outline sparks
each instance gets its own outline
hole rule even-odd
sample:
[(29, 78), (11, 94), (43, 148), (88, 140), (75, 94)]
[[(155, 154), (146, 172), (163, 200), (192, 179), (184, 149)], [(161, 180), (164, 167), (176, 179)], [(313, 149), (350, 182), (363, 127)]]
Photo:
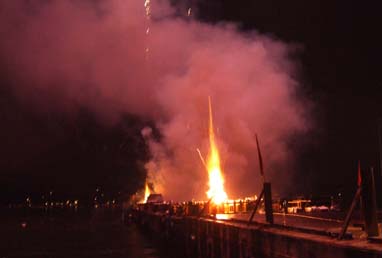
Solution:
[[(145, 0), (144, 3), (145, 12), (146, 22), (146, 30), (145, 32), (147, 37), (149, 36), (150, 30), (151, 12), (151, 4), (150, 0)], [(148, 43), (146, 43), (145, 52), (145, 58), (148, 59), (148, 57), (150, 49), (148, 45)]]
[(200, 158), (202, 163), (204, 166), (205, 167), (207, 168), (205, 161), (198, 147), (197, 149), (196, 149)]
[(209, 134), (210, 148), (208, 157), (207, 162), (207, 168), (209, 176), (209, 189), (207, 193), (208, 198), (215, 204), (219, 204), (223, 202), (227, 199), (227, 195), (224, 189), (224, 180), (221, 169), (219, 151), (216, 144), (213, 124), (213, 120), (211, 103), (210, 96), (209, 98)]
[(144, 5), (146, 13), (146, 18), (149, 19), (150, 19), (151, 13), (151, 4), (150, 0), (145, 0)]

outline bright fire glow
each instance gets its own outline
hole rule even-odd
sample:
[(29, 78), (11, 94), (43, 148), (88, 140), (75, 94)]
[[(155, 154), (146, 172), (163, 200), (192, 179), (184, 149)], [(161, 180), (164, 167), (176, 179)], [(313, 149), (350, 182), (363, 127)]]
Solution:
[(147, 182), (145, 184), (145, 188), (144, 201), (142, 202), (146, 203), (148, 198), (151, 193)]
[(214, 132), (212, 110), (211, 101), (209, 97), (209, 135), (210, 147), (209, 154), (207, 160), (206, 166), (208, 171), (209, 177), (209, 189), (207, 193), (208, 198), (215, 204), (220, 204), (228, 198), (226, 193), (224, 189), (224, 180), (221, 169), (219, 151), (216, 144)]
[(229, 215), (227, 214), (216, 214), (216, 219), (221, 220), (228, 220), (229, 219)]

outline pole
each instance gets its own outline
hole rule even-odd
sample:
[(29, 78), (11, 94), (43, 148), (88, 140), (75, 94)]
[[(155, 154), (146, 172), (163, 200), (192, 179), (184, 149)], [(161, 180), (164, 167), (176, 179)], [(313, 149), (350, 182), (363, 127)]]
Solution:
[(361, 187), (360, 185), (357, 189), (357, 191), (354, 197), (351, 205), (346, 216), (341, 232), (339, 236), (338, 237), (339, 240), (343, 239), (344, 236), (346, 232), (351, 218), (354, 211), (354, 209), (360, 198), (361, 192)]
[(259, 165), (261, 177), (264, 185), (265, 182), (265, 180), (264, 169), (263, 162), (261, 153), (258, 137), (256, 133), (255, 135), (256, 143), (258, 154)]
[(369, 238), (370, 237), (379, 236), (378, 222), (377, 219), (377, 213), (376, 194), (374, 178), (374, 170), (372, 166), (369, 171), (365, 171), (363, 178), (362, 185), (362, 192), (361, 196), (363, 205), (363, 211), (365, 222), (365, 230)]
[(248, 227), (252, 221), (255, 214), (261, 201), (262, 196), (263, 198), (264, 192), (264, 188), (263, 188), (257, 200), (256, 201), (255, 206), (248, 222)]
[(382, 126), (382, 118), (379, 118), (377, 121), (378, 138), (379, 146), (379, 158), (380, 172), (381, 177), (382, 175), (382, 138), (381, 134)]
[(254, 215), (255, 214), (261, 199), (261, 196), (264, 195), (265, 209), (266, 221), (271, 224), (273, 224), (273, 217), (272, 200), (271, 189), (271, 185), (270, 183), (265, 181), (265, 177), (264, 170), (263, 161), (261, 153), (260, 146), (257, 134), (255, 134), (256, 143), (258, 154), (259, 164), (261, 177), (263, 182), (263, 188), (258, 202), (257, 202), (254, 210), (249, 221), (250, 224), (252, 220)]
[(266, 221), (271, 224), (273, 224), (273, 215), (272, 200), (271, 187), (271, 183), (267, 182), (268, 183), (264, 183), (263, 189), (264, 193), (265, 209)]

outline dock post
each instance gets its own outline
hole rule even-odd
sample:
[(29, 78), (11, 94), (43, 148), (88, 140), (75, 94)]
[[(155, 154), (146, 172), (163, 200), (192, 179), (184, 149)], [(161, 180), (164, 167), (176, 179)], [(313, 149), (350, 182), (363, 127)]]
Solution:
[(273, 224), (273, 217), (272, 200), (271, 187), (271, 183), (267, 182), (265, 182), (263, 186), (264, 192), (265, 209), (266, 217), (266, 221), (271, 224)]
[(370, 169), (371, 170), (364, 173), (362, 183), (363, 183), (361, 196), (362, 200), (362, 205), (363, 213), (365, 221), (365, 230), (369, 238), (370, 237), (374, 237), (379, 235), (377, 215), (376, 192), (374, 178), (374, 170), (372, 166)]

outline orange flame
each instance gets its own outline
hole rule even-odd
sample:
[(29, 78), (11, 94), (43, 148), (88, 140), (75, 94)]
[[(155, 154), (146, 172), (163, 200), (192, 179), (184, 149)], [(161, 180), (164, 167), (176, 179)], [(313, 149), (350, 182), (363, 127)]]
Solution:
[(210, 96), (209, 99), (209, 135), (210, 147), (209, 154), (207, 160), (206, 166), (208, 171), (209, 177), (209, 189), (207, 193), (208, 198), (215, 204), (219, 204), (223, 202), (228, 198), (226, 193), (224, 189), (224, 180), (221, 169), (219, 151), (216, 144), (214, 132), (212, 110)]
[(145, 184), (145, 190), (144, 199), (143, 203), (146, 203), (148, 198), (151, 193), (151, 192), (149, 188), (147, 181)]

